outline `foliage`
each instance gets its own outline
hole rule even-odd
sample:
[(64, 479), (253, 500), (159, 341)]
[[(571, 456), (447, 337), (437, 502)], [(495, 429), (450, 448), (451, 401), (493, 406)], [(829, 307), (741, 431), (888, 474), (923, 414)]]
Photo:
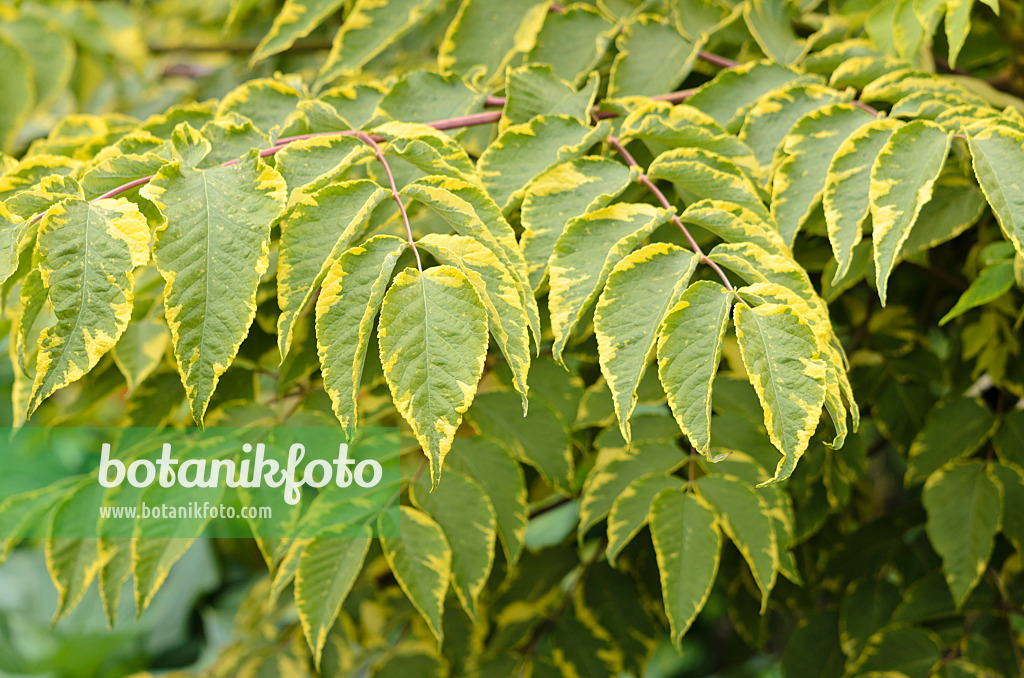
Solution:
[[(203, 669), (210, 675), (396, 675), (697, 675), (776, 662), (785, 677), (1020, 675), (1024, 539), (1024, 367), (1019, 339), (1024, 268), (1024, 104), (1014, 96), (1024, 9), (1012, 3), (749, 0), (600, 1), (563, 6), (524, 0), (288, 0), (221, 3), (155, 3), (148, 18), (117, 3), (25, 3), (2, 7), (0, 139), (9, 155), (0, 156), (0, 270), (12, 425), (231, 425), (341, 422), (405, 427), (408, 480), (400, 538), (337, 540), (326, 533), (258, 546), (266, 564), (238, 612), (233, 637)], [(112, 626), (129, 576), (141, 614), (205, 524), (196, 522), (170, 539), (46, 540), (46, 562), (60, 594), (55, 622), (74, 610), (94, 580)], [(222, 31), (262, 40), (189, 69), (196, 81), (177, 88), (153, 78), (142, 35), (221, 42)], [(78, 485), (59, 485), (0, 503), (0, 519), (20, 528), (47, 519), (54, 533), (98, 499)], [(146, 95), (109, 91), (105, 81), (131, 63)], [(62, 497), (47, 515), (39, 497)]]

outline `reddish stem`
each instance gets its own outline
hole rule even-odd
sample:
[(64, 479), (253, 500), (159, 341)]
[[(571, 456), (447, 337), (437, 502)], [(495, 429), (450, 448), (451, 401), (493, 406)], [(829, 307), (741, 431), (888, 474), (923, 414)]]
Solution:
[(372, 136), (363, 132), (357, 132), (354, 136), (362, 141), (371, 147), (375, 154), (376, 158), (381, 164), (385, 170), (390, 185), (391, 197), (396, 203), (401, 214), (405, 228), (408, 242), (415, 256), (418, 270), (422, 273), (422, 265), (419, 253), (414, 241), (411, 227), (406, 210), (400, 196), (389, 165), (381, 149)]
[(641, 169), (639, 164), (628, 151), (618, 138), (609, 135), (607, 142), (626, 162), (630, 166), (639, 169), (639, 181), (654, 195), (664, 208), (671, 212), (671, 220), (682, 232), (690, 245), (694, 253), (699, 257), (701, 262), (712, 268), (720, 278), (728, 291), (739, 298), (733, 286), (724, 272), (718, 264), (707, 257), (691, 234), (676, 213), (674, 207), (664, 194)]

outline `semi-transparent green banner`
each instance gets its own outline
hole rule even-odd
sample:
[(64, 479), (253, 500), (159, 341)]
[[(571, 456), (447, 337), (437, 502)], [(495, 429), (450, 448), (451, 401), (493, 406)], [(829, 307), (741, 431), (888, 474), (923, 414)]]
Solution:
[(401, 485), (398, 428), (265, 427), (186, 429), (150, 428), (27, 427), (0, 431), (0, 553), (8, 540), (27, 538), (195, 538), (200, 536), (275, 539), (310, 538), (316, 536), (396, 536)]

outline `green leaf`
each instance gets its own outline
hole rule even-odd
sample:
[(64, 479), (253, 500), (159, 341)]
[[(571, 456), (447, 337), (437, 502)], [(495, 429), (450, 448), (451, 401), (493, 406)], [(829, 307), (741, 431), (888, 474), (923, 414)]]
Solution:
[(1018, 169), (1024, 161), (1024, 132), (1004, 126), (980, 123), (967, 129), (967, 137), (973, 160), (973, 167), (979, 183), (1007, 240), (1013, 243), (1018, 253), (1024, 257), (1024, 192), (1021, 188), (1021, 179)]
[(769, 484), (787, 478), (806, 449), (811, 435), (817, 427), (825, 397), (825, 364), (818, 359), (819, 351), (814, 333), (807, 321), (790, 308), (779, 304), (768, 304), (752, 308), (740, 303), (735, 308), (734, 316), (741, 355), (751, 383), (755, 388), (765, 414), (765, 426), (772, 443), (783, 455)]
[(611, 68), (607, 97), (651, 96), (675, 90), (691, 71), (699, 53), (698, 45), (679, 33), (670, 19), (650, 14), (641, 14), (627, 24), (616, 40), (617, 54)]
[(733, 294), (720, 285), (709, 281), (698, 281), (689, 287), (665, 318), (658, 343), (659, 378), (667, 396), (669, 405), (680, 428), (697, 451), (706, 456), (710, 455), (711, 396), (713, 381), (720, 362)]
[(963, 604), (984, 573), (993, 547), (995, 534), (999, 530), (1002, 509), (1000, 487), (990, 476), (981, 460), (949, 465), (931, 475), (924, 487), (921, 500), (927, 512), (926, 530), (929, 540), (941, 558), (946, 581), (958, 609)]
[(373, 132), (388, 142), (384, 154), (399, 157), (428, 174), (456, 177), (472, 184), (480, 184), (474, 165), (462, 147), (449, 136), (427, 125), (395, 122), (389, 122), (374, 128)]
[(844, 666), (846, 659), (841, 648), (838, 631), (838, 613), (832, 610), (816, 611), (801, 619), (788, 641), (780, 663), (785, 676), (789, 678), (841, 678), (845, 675)]
[(451, 564), (453, 588), (463, 607), (475, 622), (479, 617), (479, 598), (492, 568), (496, 541), (496, 518), (493, 506), (484, 489), (472, 479), (454, 470), (446, 474), (444, 486), (435, 492), (431, 492), (428, 483), (422, 478), (412, 486), (411, 498), (414, 504), (431, 518), (441, 527), (451, 551)]
[(11, 213), (4, 204), (0, 202), (0, 283), (4, 282), (17, 271), (20, 261), (20, 247), (23, 238), (30, 226), (29, 222)]
[(342, 605), (362, 567), (371, 540), (370, 536), (349, 538), (332, 535), (328, 532), (310, 540), (302, 551), (295, 576), (295, 603), (306, 640), (313, 653), (315, 666), (319, 667), (328, 634), (341, 609)]
[(997, 463), (991, 466), (991, 473), (1000, 485), (1002, 490), (1003, 506), (1001, 528), (1004, 535), (1013, 545), (1019, 554), (1024, 553), (1024, 472), (1020, 467)]
[(722, 0), (673, 0), (672, 4), (677, 28), (683, 34), (695, 41), (703, 41), (734, 20), (743, 10), (742, 3), (732, 7)]
[(965, 178), (939, 178), (934, 188), (932, 199), (924, 205), (915, 225), (904, 243), (900, 252), (900, 259), (907, 259), (921, 251), (928, 250), (959, 235), (975, 224), (986, 210), (986, 201), (983, 193), (973, 181)]
[(135, 205), (123, 199), (105, 200), (89, 203), (79, 198), (69, 198), (51, 208), (40, 222), (36, 250), (38, 268), (57, 319), (56, 324), (44, 330), (40, 337), (35, 379), (27, 412), (29, 417), (44, 399), (57, 390), (81, 378), (116, 344), (130, 320), (134, 293), (134, 268), (145, 264), (149, 257), (149, 227)]
[(951, 461), (972, 455), (982, 446), (995, 431), (998, 419), (981, 400), (961, 396), (938, 404), (929, 411), (923, 427), (919, 430), (910, 448), (905, 483), (909, 485), (923, 482), (934, 472)]
[(321, 85), (343, 77), (358, 75), (365, 64), (408, 33), (437, 7), (439, 0), (357, 0), (346, 13), (344, 24), (336, 34), (329, 54), (318, 73), (317, 84)]
[(253, 150), (236, 165), (199, 170), (188, 161), (198, 162), (210, 148), (209, 143), (187, 126), (177, 129), (173, 138), (178, 159), (165, 166), (141, 192), (162, 211), (166, 221), (155, 230), (153, 257), (165, 281), (165, 312), (178, 366), (195, 421), (200, 424), (221, 375), (228, 369), (256, 314), (256, 289), (268, 263), (270, 224), (283, 210), (286, 186), (278, 172), (266, 166)]
[(532, 180), (526, 187), (521, 210), (521, 222), (524, 228), (520, 241), (528, 272), (531, 287), (535, 290), (539, 288), (547, 274), (548, 262), (557, 241), (569, 220), (597, 208), (604, 207), (625, 190), (632, 181), (633, 173), (626, 165), (601, 156), (587, 156), (552, 166)]
[(323, 282), (316, 306), (316, 336), (325, 389), (331, 399), (334, 411), (343, 428), (357, 426), (357, 402), (368, 343), (373, 329), (373, 323), (384, 297), (385, 289), (397, 260), (408, 245), (397, 237), (382, 235), (370, 239), (362, 245), (345, 251), (332, 266)]
[[(401, 523), (398, 530), (399, 537), (381, 539), (381, 544), (387, 563), (402, 589), (427, 623), (440, 645), (443, 636), (442, 619), (444, 600), (452, 570), (452, 552), (446, 540), (442, 528), (423, 512), (408, 506), (401, 506)], [(387, 514), (381, 514), (381, 520), (385, 519)]]
[(609, 513), (616, 500), (631, 483), (640, 477), (651, 474), (666, 475), (683, 464), (686, 459), (682, 452), (673, 442), (655, 442), (642, 444), (637, 443), (630, 449), (620, 448), (599, 461), (588, 474), (583, 489), (579, 510), (579, 533), (581, 537)]
[[(223, 118), (231, 113), (235, 113), (251, 120), (258, 130), (268, 133), (284, 125), (295, 113), (302, 96), (299, 91), (283, 80), (271, 78), (249, 80), (223, 97), (217, 110), (216, 117)], [(193, 167), (198, 166), (202, 159), (202, 157), (186, 163)], [(179, 147), (179, 154), (181, 145), (179, 141), (174, 145)]]
[(981, 273), (961, 296), (955, 305), (939, 322), (940, 326), (961, 315), (971, 309), (994, 301), (1008, 292), (1014, 285), (1014, 262), (1010, 260), (1000, 261), (985, 269)]
[(554, 334), (553, 357), (560, 362), (569, 337), (585, 312), (595, 300), (615, 265), (669, 217), (668, 212), (645, 204), (617, 203), (607, 207), (589, 212), (570, 221), (556, 243), (550, 262), (549, 274), (550, 282), (549, 304), (552, 330)]
[(4, 95), (0, 104), (0, 151), (7, 152), (11, 150), (16, 135), (35, 103), (35, 91), (33, 71), (30, 59), (26, 51), (8, 36), (0, 33), (0, 70), (4, 75)]
[(373, 119), (366, 125), (372, 127), (391, 120), (409, 123), (425, 123), (459, 117), (478, 110), (485, 99), (485, 94), (472, 88), (456, 74), (442, 75), (427, 71), (411, 71), (399, 79), (379, 101)]
[(530, 363), (530, 351), (527, 313), (521, 304), (517, 284), (511, 273), (492, 251), (473, 238), (461, 236), (429, 234), (419, 241), (419, 247), (432, 255), (439, 263), (450, 265), (462, 271), (477, 291), (487, 311), (489, 328), (513, 374), (515, 388), (522, 395), (524, 412), (528, 406), (527, 395), (527, 374)]
[(717, 574), (722, 540), (713, 510), (701, 497), (675, 489), (669, 489), (658, 494), (653, 500), (650, 516), (650, 527), (658, 563), (665, 610), (671, 625), (672, 641), (678, 648), (682, 638), (708, 599)]
[(872, 168), (879, 154), (895, 130), (902, 126), (902, 122), (889, 118), (884, 118), (867, 124), (855, 131), (837, 149), (829, 167), (823, 194), (823, 204), (830, 242), (837, 266), (832, 282), (836, 283), (848, 272), (853, 259), (854, 250), (862, 238), (862, 226), (870, 211), (870, 180)]
[(709, 198), (732, 202), (759, 214), (767, 214), (756, 187), (748, 176), (731, 160), (717, 153), (694, 147), (683, 147), (670, 150), (658, 156), (650, 166), (647, 175), (652, 179), (664, 179), (670, 181), (683, 191), (684, 200), (691, 203), (698, 199)]
[(588, 120), (589, 113), (596, 97), (599, 80), (598, 75), (593, 73), (579, 92), (568, 82), (558, 77), (550, 66), (545, 64), (528, 64), (521, 67), (508, 70), (506, 76), (506, 101), (503, 111), (502, 124), (517, 124), (524, 123), (537, 116), (546, 114), (567, 115), (584, 121)]
[(860, 676), (877, 676), (876, 670), (884, 676), (888, 672), (911, 678), (927, 678), (932, 674), (932, 670), (942, 658), (939, 644), (933, 634), (921, 628), (903, 626), (889, 628), (875, 635), (869, 640), (860, 657), (849, 663), (850, 673)]
[(128, 325), (113, 351), (113, 358), (118, 368), (124, 376), (127, 383), (129, 393), (134, 392), (136, 387), (159, 367), (170, 344), (170, 335), (166, 323), (160, 318), (150, 317), (136, 320)]
[(472, 402), (483, 368), (488, 343), (486, 310), (473, 286), (462, 272), (450, 266), (440, 266), (421, 273), (407, 269), (399, 274), (384, 298), (378, 331), (381, 362), (396, 408), (409, 423), (429, 462), (432, 487), (436, 487), (440, 479), (441, 467), (464, 413)]
[(307, 197), (289, 211), (280, 224), (281, 232), (278, 259), (278, 304), (281, 310), (278, 320), (278, 347), (282, 360), (287, 356), (296, 324), (331, 268), (345, 250), (365, 233), (371, 214), (378, 205), (389, 196), (389, 192), (371, 181), (357, 180), (328, 186)]
[(696, 225), (729, 243), (737, 242), (753, 244), (766, 251), (790, 257), (789, 248), (783, 241), (772, 223), (749, 209), (734, 203), (715, 200), (702, 200), (687, 207), (680, 218), (683, 222)]
[(843, 96), (837, 91), (818, 84), (802, 84), (772, 91), (760, 98), (756, 104), (746, 115), (738, 137), (753, 150), (759, 164), (763, 167), (770, 167), (779, 147), (793, 126), (804, 115), (827, 105), (842, 102)]
[(263, 37), (250, 58), (251, 65), (272, 55), (286, 50), (293, 45), (296, 39), (304, 37), (311, 32), (327, 18), (341, 7), (345, 0), (287, 0), (276, 16), (268, 33)]
[(605, 121), (592, 128), (577, 119), (562, 115), (543, 115), (522, 124), (509, 126), (500, 135), (481, 155), (478, 162), (478, 170), (484, 186), (502, 210), (507, 212), (521, 200), (525, 188), (532, 179), (553, 165), (583, 156), (589, 148), (607, 135), (610, 126)]
[(871, 172), (870, 192), (876, 284), (882, 305), (886, 303), (888, 280), (899, 253), (925, 203), (931, 198), (933, 185), (942, 169), (951, 141), (951, 135), (935, 124), (927, 121), (914, 121), (894, 131), (878, 155)]
[(615, 559), (647, 523), (653, 500), (663, 490), (673, 489), (680, 490), (684, 487), (683, 481), (676, 477), (659, 474), (649, 474), (635, 479), (616, 497), (611, 507), (607, 521), (607, 537), (608, 541), (607, 552), (609, 563), (614, 564)]
[(740, 552), (747, 563), (762, 594), (761, 609), (762, 615), (767, 609), (768, 598), (774, 585), (779, 567), (776, 537), (769, 508), (764, 499), (742, 480), (731, 476), (709, 475), (701, 478), (696, 482), (696, 490), (714, 509), (719, 524)]
[(462, 0), (455, 18), (449, 25), (439, 49), (438, 66), (443, 73), (452, 72), (465, 76), (475, 69), (483, 70), (478, 76), (485, 82), (503, 81), (505, 66), (515, 53), (530, 51), (533, 46), (533, 37), (539, 29), (547, 12), (547, 3), (536, 0)]
[(497, 530), (510, 566), (514, 566), (521, 552), (529, 517), (526, 484), (522, 469), (505, 447), (484, 436), (456, 437), (447, 461), (449, 467), (460, 471), (478, 483), (483, 489), (494, 509)]
[(738, 132), (746, 114), (761, 96), (785, 86), (801, 83), (819, 83), (824, 81), (818, 76), (800, 73), (792, 67), (768, 61), (755, 61), (721, 71), (715, 78), (701, 86), (687, 101), (687, 105), (700, 110), (709, 115), (731, 133)]
[(551, 65), (555, 75), (577, 85), (595, 69), (614, 37), (617, 28), (603, 15), (596, 8), (581, 4), (571, 4), (562, 13), (548, 13), (540, 30), (535, 36), (535, 43), (525, 58), (525, 63), (542, 63)]
[(891, 582), (875, 579), (863, 579), (851, 585), (843, 598), (840, 611), (839, 628), (840, 642), (845, 653), (853, 657), (859, 656), (865, 645), (874, 634), (890, 624), (897, 609), (903, 599), (897, 586)]
[[(52, 105), (57, 97), (66, 92), (75, 68), (75, 47), (69, 36), (50, 18), (22, 14), (14, 19), (9, 18), (5, 21), (6, 35), (19, 47), (30, 62), (37, 108)], [(19, 77), (13, 71), (5, 70), (5, 76), (11, 78)], [(11, 85), (17, 86), (12, 79)]]
[(371, 153), (369, 147), (363, 142), (351, 136), (320, 136), (291, 142), (275, 155), (275, 168), (285, 180), (289, 194), (288, 201), (289, 211), (282, 216), (281, 221), (287, 221), (300, 203), (313, 194), (329, 185), (342, 179), (346, 172), (359, 160)]
[(744, 5), (744, 18), (748, 28), (763, 51), (775, 61), (782, 63), (796, 63), (801, 59), (809, 48), (808, 41), (799, 39), (791, 24), (800, 15), (800, 8), (796, 0), (752, 0)]
[(58, 604), (53, 620), (54, 624), (72, 611), (80, 602), (98, 573), (102, 564), (95, 535), (95, 527), (104, 488), (90, 478), (81, 482), (56, 503), (51, 519), (45, 548), (47, 568), (58, 591)]
[(516, 458), (535, 467), (544, 479), (558, 491), (570, 495), (573, 475), (573, 457), (569, 427), (554, 407), (544, 400), (533, 396), (529, 397), (528, 415), (524, 417), (520, 398), (513, 391), (492, 391), (478, 395), (469, 414), (475, 427), (483, 434), (501, 443)]
[(804, 116), (793, 126), (783, 145), (783, 157), (776, 169), (773, 180), (771, 212), (786, 243), (792, 246), (797, 232), (803, 227), (824, 190), (829, 166), (836, 152), (850, 135), (859, 128), (874, 119), (872, 115), (850, 104), (842, 103), (825, 107)]
[(637, 390), (657, 341), (663, 319), (686, 288), (698, 262), (696, 255), (680, 247), (665, 243), (652, 243), (628, 255), (618, 262), (610, 273), (595, 310), (594, 319), (600, 365), (613, 396), (621, 430), (625, 441), (630, 442), (630, 417), (636, 405)]

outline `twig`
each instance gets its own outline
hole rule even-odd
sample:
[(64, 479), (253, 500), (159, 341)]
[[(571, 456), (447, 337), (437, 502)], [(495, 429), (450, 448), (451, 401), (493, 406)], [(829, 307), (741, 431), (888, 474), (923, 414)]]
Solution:
[(707, 257), (676, 213), (674, 207), (664, 194), (642, 170), (637, 162), (627, 150), (618, 138), (610, 135), (607, 140), (608, 144), (618, 152), (629, 166), (639, 169), (639, 181), (654, 195), (664, 208), (671, 212), (671, 220), (682, 232), (690, 245), (694, 253), (699, 257), (701, 262), (712, 268), (720, 278), (727, 290), (731, 293), (742, 303), (746, 303), (738, 294), (725, 273), (718, 264)]
[(372, 136), (360, 131), (355, 134), (355, 137), (371, 147), (375, 154), (376, 158), (381, 164), (385, 170), (390, 186), (391, 196), (397, 205), (402, 217), (406, 232), (408, 242), (415, 256), (418, 270), (422, 273), (422, 265), (419, 253), (414, 241), (414, 238), (406, 210), (400, 196), (390, 167), (381, 149)]

